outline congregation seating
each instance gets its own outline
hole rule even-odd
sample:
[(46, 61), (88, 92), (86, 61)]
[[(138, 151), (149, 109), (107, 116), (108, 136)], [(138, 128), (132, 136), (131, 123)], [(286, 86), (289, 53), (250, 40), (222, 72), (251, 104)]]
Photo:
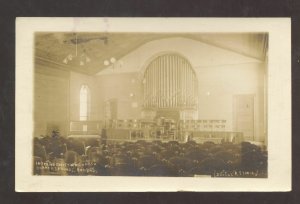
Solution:
[[(267, 151), (261, 147), (247, 142), (243, 142), (239, 144), (228, 143), (216, 144), (210, 141), (201, 144), (194, 141), (183, 143), (175, 141), (164, 142), (160, 141), (147, 141), (139, 140), (135, 142), (118, 142), (105, 144), (101, 144), (96, 138), (84, 138), (45, 137), (34, 139), (34, 175), (83, 175), (106, 176), (170, 176), (168, 177), (207, 175), (213, 176), (220, 172), (231, 172), (231, 175), (246, 175), (244, 176), (254, 175), (257, 177), (266, 177), (267, 173)], [(255, 172), (255, 174), (242, 174), (238, 172)]]

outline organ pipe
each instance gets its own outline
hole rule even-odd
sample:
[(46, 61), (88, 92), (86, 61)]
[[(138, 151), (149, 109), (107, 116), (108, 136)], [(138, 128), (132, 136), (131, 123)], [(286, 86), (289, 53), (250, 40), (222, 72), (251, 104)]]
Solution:
[(161, 86), (161, 94), (162, 92), (161, 97), (162, 103), (162, 107), (165, 107), (165, 99), (164, 101), (165, 95), (165, 89), (164, 85), (165, 81), (165, 70), (164, 68), (165, 64), (165, 60), (162, 60), (162, 64), (161, 64), (162, 66), (160, 67), (162, 75)]
[(167, 61), (167, 68), (166, 66), (167, 74), (166, 78), (167, 86), (167, 94), (166, 101), (168, 106), (171, 107), (172, 107), (170, 101), (170, 90), (171, 92), (170, 85), (170, 80), (171, 82), (170, 77), (170, 69), (171, 63), (170, 56)]
[(146, 73), (146, 77), (145, 80), (146, 78), (145, 83), (146, 91), (144, 91), (145, 101), (146, 99), (145, 106), (148, 107), (149, 106), (149, 102), (148, 104), (149, 100), (149, 89), (148, 91), (149, 84), (148, 86), (149, 80), (149, 73), (148, 75), (149, 70), (147, 69)]
[(153, 81), (152, 83), (153, 77), (153, 70), (152, 65), (150, 71), (149, 69), (150, 73), (150, 85), (149, 83), (150, 87), (150, 106), (153, 106), (153, 100), (152, 102), (153, 96)]
[(173, 78), (174, 72), (173, 74), (174, 66), (174, 60), (171, 60), (170, 63), (170, 69), (169, 67), (170, 71), (169, 69), (170, 73), (169, 77), (170, 85), (170, 99), (169, 97), (170, 101), (171, 107), (174, 107), (173, 98), (173, 94), (174, 96), (173, 91), (174, 87), (173, 84), (174, 80)]
[(174, 91), (173, 96), (175, 103), (174, 105), (176, 108), (177, 104), (177, 94), (178, 90), (177, 85), (178, 81), (177, 76), (178, 71), (177, 73), (178, 65), (178, 59), (176, 59), (176, 61), (174, 69), (174, 85), (175, 83), (174, 87)]
[[(159, 103), (158, 91), (159, 89), (158, 85), (159, 86), (158, 82), (158, 78), (156, 77), (155, 77), (155, 103), (157, 107)], [(156, 61), (155, 60), (154, 67), (155, 72), (154, 75), (157, 76), (158, 76), (157, 69), (158, 71), (158, 64), (160, 64)]]
[(163, 70), (161, 69), (161, 65), (159, 68), (160, 73), (159, 78), (160, 76), (160, 85), (159, 83), (160, 91), (159, 89), (160, 95), (160, 106), (162, 109), (163, 105), (163, 100), (162, 102), (163, 95), (162, 90), (163, 92), (162, 88), (163, 76), (162, 72), (163, 74)]
[(197, 78), (191, 66), (187, 60), (182, 57), (178, 55), (172, 54), (167, 54), (156, 58), (149, 64), (145, 72), (143, 81), (144, 83), (144, 106), (147, 108), (181, 108), (183, 107), (188, 108), (192, 108), (196, 107), (198, 96), (198, 87)]
[(168, 62), (169, 58), (168, 57), (165, 61), (163, 69), (164, 69), (165, 77), (164, 77), (165, 79), (164, 80), (165, 84), (164, 82), (165, 88), (164, 87), (165, 92), (164, 99), (165, 103), (165, 107), (167, 107), (168, 103), (167, 101), (168, 97), (168, 77), (167, 79), (168, 73)]
[(183, 63), (183, 83), (182, 81), (183, 90), (182, 94), (183, 96), (183, 106), (184, 106), (186, 101), (185, 100), (186, 88), (185, 73), (185, 63)]
[(184, 69), (182, 61), (180, 59), (180, 65), (178, 69), (179, 69), (179, 75), (178, 77), (180, 78), (179, 83), (179, 88), (180, 92), (179, 97), (180, 101), (179, 102), (179, 106), (182, 106), (183, 104), (183, 88), (184, 90), (183, 83), (183, 79), (184, 73), (183, 71)]
[[(191, 104), (192, 106), (192, 100), (191, 96), (192, 90), (192, 86), (191, 88), (192, 83), (189, 83), (188, 96), (189, 107)], [(189, 80), (191, 81), (192, 80), (191, 75), (192, 77), (191, 72), (192, 71), (188, 70), (189, 74), (188, 75)]]
[(163, 99), (164, 101), (164, 107), (167, 107), (167, 95), (168, 91), (167, 86), (167, 68), (168, 58), (162, 62), (164, 62), (163, 72), (164, 74), (164, 81), (163, 79), (164, 85), (163, 89), (164, 91)]

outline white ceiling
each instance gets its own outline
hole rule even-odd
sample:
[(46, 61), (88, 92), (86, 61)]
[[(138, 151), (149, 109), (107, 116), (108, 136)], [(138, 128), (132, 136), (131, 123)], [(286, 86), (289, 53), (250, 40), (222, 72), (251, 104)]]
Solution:
[[(262, 33), (241, 34), (221, 33), (137, 33), (57, 33), (36, 33), (35, 40), (35, 57), (37, 63), (41, 61), (51, 64), (55, 64), (63, 69), (93, 75), (106, 68), (104, 61), (112, 57), (119, 59), (125, 56), (145, 44), (155, 40), (171, 38), (177, 37), (190, 39), (204, 43), (236, 53), (253, 59), (264, 60), (267, 49), (267, 35)], [(78, 61), (74, 60), (65, 65), (62, 61), (70, 54), (74, 54), (76, 50), (76, 36), (77, 38), (77, 55), (84, 53), (92, 60), (84, 66), (80, 66)]]

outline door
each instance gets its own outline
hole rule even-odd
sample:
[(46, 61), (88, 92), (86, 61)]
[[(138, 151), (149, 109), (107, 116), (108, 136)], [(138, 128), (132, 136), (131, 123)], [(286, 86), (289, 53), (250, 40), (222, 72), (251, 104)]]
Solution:
[(235, 130), (238, 132), (242, 132), (245, 140), (254, 140), (254, 96), (252, 95), (238, 95), (234, 96), (234, 120)]

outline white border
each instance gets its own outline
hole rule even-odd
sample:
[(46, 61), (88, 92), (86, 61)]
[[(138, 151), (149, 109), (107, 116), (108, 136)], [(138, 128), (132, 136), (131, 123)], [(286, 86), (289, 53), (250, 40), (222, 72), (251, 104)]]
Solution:
[[(16, 127), (16, 145), (16, 169), (15, 173), (16, 181), (15, 189), (19, 192), (97, 192), (124, 191), (128, 192), (153, 191), (280, 191), (291, 191), (291, 185), (291, 23), (289, 18), (159, 18), (16, 18), (16, 25)], [(180, 178), (136, 177), (64, 176), (31, 176), (33, 116), (33, 34), (37, 31), (63, 31), (68, 32), (72, 31), (117, 32), (236, 32), (269, 32), (269, 62), (268, 85), (268, 119), (269, 175), (267, 179), (223, 178)]]

